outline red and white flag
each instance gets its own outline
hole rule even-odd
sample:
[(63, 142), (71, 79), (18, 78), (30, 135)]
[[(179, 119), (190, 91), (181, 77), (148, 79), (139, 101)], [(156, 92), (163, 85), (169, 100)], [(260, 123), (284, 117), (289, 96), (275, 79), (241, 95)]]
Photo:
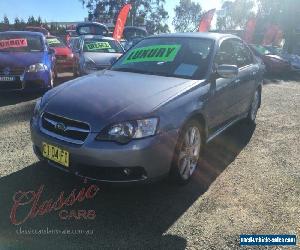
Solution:
[(113, 38), (119, 41), (121, 40), (123, 33), (126, 22), (128, 15), (128, 14), (132, 7), (131, 4), (127, 4), (123, 6), (119, 13), (115, 27), (113, 34)]
[(207, 11), (202, 17), (199, 24), (198, 32), (205, 32), (209, 31), (211, 24), (213, 18), (215, 13), (216, 9), (212, 9), (212, 10)]

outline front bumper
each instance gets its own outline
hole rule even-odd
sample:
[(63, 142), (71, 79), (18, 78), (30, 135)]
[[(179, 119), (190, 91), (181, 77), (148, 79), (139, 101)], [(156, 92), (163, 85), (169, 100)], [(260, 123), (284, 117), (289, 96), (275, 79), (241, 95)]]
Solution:
[(11, 82), (0, 82), (0, 90), (1, 92), (12, 91), (26, 91), (43, 90), (51, 87), (51, 81), (50, 72), (48, 71), (40, 71), (42, 72), (30, 73), (26, 72), (21, 75), (15, 76), (16, 80)]
[(121, 145), (114, 142), (95, 141), (96, 133), (90, 133), (83, 145), (77, 145), (54, 138), (40, 131), (38, 122), (33, 118), (31, 121), (31, 134), (34, 150), (39, 158), (45, 160), (42, 155), (42, 143), (44, 142), (61, 148), (69, 152), (70, 156), (70, 166), (67, 168), (59, 165), (53, 162), (49, 161), (50, 165), (57, 167), (62, 170), (72, 173), (79, 176), (100, 181), (111, 182), (146, 182), (161, 178), (169, 173), (172, 161), (178, 134), (178, 130), (174, 130), (164, 133), (158, 134), (155, 136), (133, 141), (125, 145)]

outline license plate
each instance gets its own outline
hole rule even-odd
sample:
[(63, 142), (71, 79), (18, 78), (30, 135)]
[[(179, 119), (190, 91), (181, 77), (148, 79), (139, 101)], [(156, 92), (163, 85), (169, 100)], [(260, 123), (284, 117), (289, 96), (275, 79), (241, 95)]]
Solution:
[(4, 82), (11, 81), (15, 81), (15, 77), (11, 76), (0, 76), (0, 81), (6, 81)]
[(68, 61), (66, 60), (57, 60), (57, 63), (66, 63)]
[(43, 143), (43, 156), (48, 159), (62, 165), (66, 167), (69, 167), (69, 152), (58, 147), (45, 143)]

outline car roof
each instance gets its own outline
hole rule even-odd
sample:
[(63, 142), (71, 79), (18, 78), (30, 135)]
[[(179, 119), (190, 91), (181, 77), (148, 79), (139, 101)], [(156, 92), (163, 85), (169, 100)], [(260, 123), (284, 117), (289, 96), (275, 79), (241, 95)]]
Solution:
[(88, 34), (86, 35), (80, 35), (81, 38), (86, 39), (99, 39), (114, 40), (112, 41), (116, 40), (114, 38), (100, 35), (92, 35)]
[(39, 32), (23, 31), (3, 31), (5, 32), (0, 32), (0, 34), (12, 34), (23, 35), (21, 34), (28, 35), (34, 35), (43, 37), (44, 36), (43, 34)]
[(181, 38), (202, 38), (211, 39), (217, 41), (226, 38), (232, 38), (239, 39), (239, 40), (241, 39), (237, 36), (229, 34), (218, 33), (208, 32), (188, 32), (184, 33), (167, 33), (156, 35), (151, 36), (146, 38), (168, 38), (172, 37)]

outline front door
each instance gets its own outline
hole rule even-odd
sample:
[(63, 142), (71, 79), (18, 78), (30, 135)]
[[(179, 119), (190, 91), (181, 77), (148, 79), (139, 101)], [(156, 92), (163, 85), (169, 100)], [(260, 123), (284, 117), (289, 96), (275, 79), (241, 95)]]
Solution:
[[(208, 124), (210, 132), (212, 133), (217, 130), (228, 122), (234, 117), (235, 113), (236, 104), (235, 91), (236, 84), (239, 80), (238, 76), (230, 79), (231, 78), (223, 78), (216, 76), (211, 85), (211, 96), (208, 102), (207, 108)], [(226, 64), (229, 65), (237, 65), (234, 56), (234, 50), (232, 45), (231, 38), (222, 42), (218, 51), (215, 57), (214, 63), (216, 68), (220, 65)]]

